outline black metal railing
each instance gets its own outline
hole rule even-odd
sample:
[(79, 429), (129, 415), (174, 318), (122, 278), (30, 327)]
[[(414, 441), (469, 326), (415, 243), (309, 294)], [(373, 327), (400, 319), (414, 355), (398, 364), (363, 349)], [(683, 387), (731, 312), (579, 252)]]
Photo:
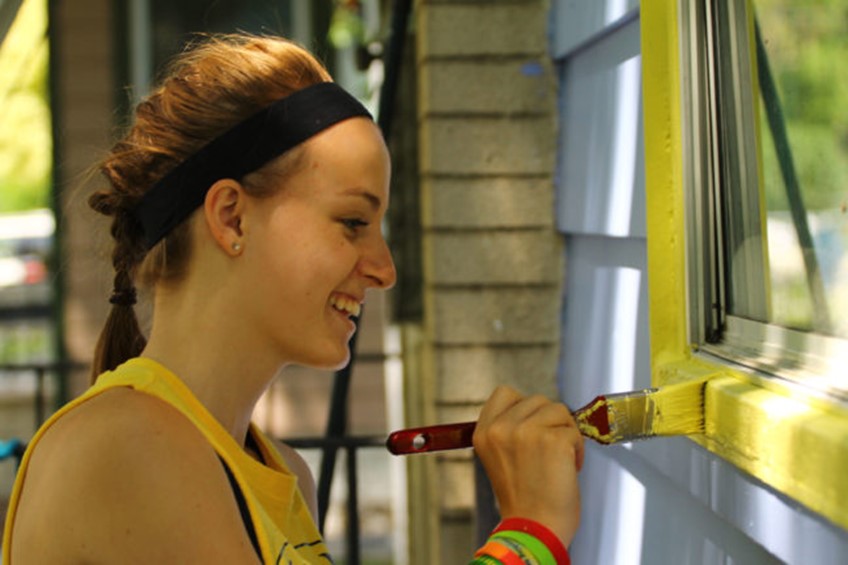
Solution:
[[(66, 385), (69, 373), (74, 370), (82, 370), (85, 366), (79, 363), (59, 362), (43, 362), (41, 363), (0, 363), (0, 378), (5, 378), (30, 374), (35, 376), (35, 388), (32, 400), (33, 404), (33, 429), (38, 429), (55, 409), (67, 401), (63, 396), (61, 391), (67, 390)], [(48, 393), (47, 379), (52, 376), (56, 380), (55, 394), (52, 399)]]
[[(346, 456), (346, 477), (347, 491), (345, 533), (345, 565), (359, 565), (361, 561), (358, 490), (358, 469), (357, 454), (360, 449), (385, 448), (386, 436), (349, 436), (335, 437), (325, 436), (308, 438), (287, 438), (282, 440), (286, 444), (296, 449), (320, 449), (325, 455), (329, 452), (344, 451)], [(324, 525), (329, 507), (328, 502), (323, 508), (319, 508), (319, 514), (318, 521), (323, 534)], [(326, 484), (333, 483), (331, 478)]]
[[(46, 363), (0, 363), (0, 378), (17, 377), (29, 374), (35, 376), (35, 387), (32, 399), (33, 405), (33, 418), (32, 429), (37, 430), (58, 405), (64, 403), (65, 399), (61, 398), (59, 391), (67, 390), (62, 384), (67, 381), (68, 374), (71, 370), (80, 369), (81, 365), (63, 362), (48, 362)], [(28, 438), (12, 437), (1, 437), (0, 442), (0, 461), (12, 458), (19, 464), (26, 448)], [(56, 390), (58, 394), (51, 399), (46, 385), (48, 376), (53, 376), (57, 381)], [(49, 405), (52, 399), (53, 405)]]

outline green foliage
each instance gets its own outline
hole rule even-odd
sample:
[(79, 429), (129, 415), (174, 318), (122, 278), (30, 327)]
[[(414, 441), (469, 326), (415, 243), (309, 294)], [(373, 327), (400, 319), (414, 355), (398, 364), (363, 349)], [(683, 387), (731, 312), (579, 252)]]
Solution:
[[(844, 63), (848, 58), (848, 2), (839, 0), (756, 0), (757, 15), (771, 69), (776, 81), (793, 157), (806, 208), (811, 211), (839, 207), (848, 201), (848, 74)], [(767, 125), (763, 119), (763, 162), (765, 173), (766, 200), (769, 210), (785, 210), (787, 206), (784, 189), (775, 158)]]
[(42, 183), (28, 182), (15, 183), (14, 181), (3, 182), (0, 192), (0, 213), (24, 211), (50, 207), (50, 194), (51, 184), (47, 178)]
[(333, 13), (328, 35), (329, 42), (337, 49), (343, 49), (352, 47), (360, 43), (364, 35), (364, 26), (355, 4), (348, 1), (337, 1)]
[[(805, 206), (809, 210), (821, 210), (839, 208), (848, 202), (848, 158), (844, 141), (830, 124), (821, 124), (814, 120), (805, 121), (795, 120), (789, 124), (789, 135), (793, 159)], [(763, 150), (763, 166), (765, 181), (766, 206), (770, 210), (784, 210), (788, 209), (783, 180), (778, 166), (771, 139), (767, 136)]]
[(20, 8), (16, 19), (0, 49), (0, 106), (3, 110), (0, 114), (0, 212), (19, 211), (49, 206), (51, 182), (52, 144), (48, 98), (48, 60), (49, 52), (46, 34), (46, 0), (27, 0)]
[(17, 326), (6, 324), (0, 327), (0, 363), (22, 363), (45, 362), (51, 358), (52, 337), (50, 327), (44, 324), (35, 325), (31, 324)]

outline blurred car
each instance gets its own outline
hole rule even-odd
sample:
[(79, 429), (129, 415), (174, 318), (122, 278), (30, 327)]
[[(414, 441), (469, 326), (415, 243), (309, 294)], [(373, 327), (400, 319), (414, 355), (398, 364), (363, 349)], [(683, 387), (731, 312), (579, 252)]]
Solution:
[(41, 310), (50, 305), (53, 292), (49, 274), (49, 259), (52, 252), (55, 227), (55, 221), (51, 211), (42, 209), (24, 212), (0, 214), (0, 317), (5, 311), (34, 308)]

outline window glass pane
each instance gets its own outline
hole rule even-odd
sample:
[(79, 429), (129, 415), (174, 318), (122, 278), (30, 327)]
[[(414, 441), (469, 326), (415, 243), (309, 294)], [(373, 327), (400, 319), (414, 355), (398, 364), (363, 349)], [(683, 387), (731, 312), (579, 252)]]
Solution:
[[(848, 74), (844, 63), (848, 58), (848, 2), (841, 0), (754, 0), (758, 32), (751, 35), (751, 49), (756, 68), (752, 74), (753, 92), (760, 92), (752, 119), (758, 129), (757, 171), (761, 186), (759, 219), (745, 219), (760, 225), (755, 229), (739, 227), (732, 218), (727, 232), (744, 231), (744, 244), (730, 250), (729, 313), (800, 330), (848, 337), (848, 320), (837, 314), (848, 309), (848, 103)], [(737, 297), (761, 295), (760, 306)], [(750, 257), (760, 255), (761, 265), (752, 264)], [(752, 190), (739, 183), (735, 190)]]

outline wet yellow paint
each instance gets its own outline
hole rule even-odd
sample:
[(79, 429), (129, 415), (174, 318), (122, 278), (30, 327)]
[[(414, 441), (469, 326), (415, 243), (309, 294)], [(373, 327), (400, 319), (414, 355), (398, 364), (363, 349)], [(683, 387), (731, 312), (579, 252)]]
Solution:
[(836, 406), (826, 409), (800, 394), (782, 394), (743, 380), (741, 375), (731, 375), (710, 382), (706, 398), (706, 435), (700, 443), (771, 486), (843, 527), (848, 527), (848, 459), (848, 410)]
[(687, 356), (685, 255), (683, 171), (681, 135), (679, 42), (677, 31), (677, 2), (647, 2), (640, 9), (642, 61), (642, 75), (651, 79), (642, 81), (643, 97), (647, 224), (647, 259), (649, 290), (648, 296), (651, 325), (651, 358), (653, 367)]
[(705, 435), (693, 437), (699, 443), (765, 483), (844, 528), (848, 526), (848, 409), (793, 392), (752, 381), (750, 376), (699, 357), (687, 337), (687, 313), (683, 167), (681, 131), (679, 40), (677, 2), (643, 1), (640, 10), (643, 77), (643, 99), (645, 134), (645, 150), (650, 337), (653, 385), (659, 387), (671, 381), (702, 379), (705, 374), (722, 374), (707, 383), (704, 397)]

